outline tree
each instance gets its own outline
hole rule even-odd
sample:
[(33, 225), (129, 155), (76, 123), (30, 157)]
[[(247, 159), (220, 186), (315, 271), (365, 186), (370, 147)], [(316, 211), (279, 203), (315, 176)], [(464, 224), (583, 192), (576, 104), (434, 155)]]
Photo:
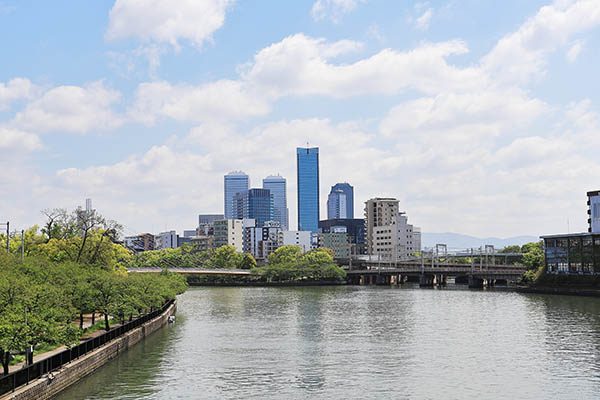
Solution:
[(209, 261), (208, 265), (213, 268), (224, 269), (234, 269), (239, 268), (243, 258), (243, 255), (237, 252), (234, 246), (229, 245), (225, 245), (220, 247), (215, 250), (214, 254)]
[(256, 261), (252, 254), (246, 253), (244, 253), (241, 261), (238, 267), (241, 269), (251, 269), (256, 267), (257, 265)]
[(526, 266), (528, 270), (537, 270), (541, 267), (545, 266), (545, 259), (543, 247), (543, 241), (528, 243), (522, 246), (521, 251), (523, 254), (523, 258), (522, 263)]
[(280, 247), (274, 252), (269, 255), (268, 262), (270, 264), (279, 264), (287, 262), (295, 262), (299, 260), (302, 256), (302, 250), (299, 246), (289, 245), (285, 245)]

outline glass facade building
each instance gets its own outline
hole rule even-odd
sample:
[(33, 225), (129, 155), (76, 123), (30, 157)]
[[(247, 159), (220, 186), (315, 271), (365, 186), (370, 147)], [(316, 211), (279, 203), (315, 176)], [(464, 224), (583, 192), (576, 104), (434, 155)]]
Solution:
[[(337, 183), (336, 185), (332, 186), (331, 191), (332, 192), (341, 190), (345, 194), (346, 198), (346, 214), (345, 218), (352, 219), (354, 218), (354, 191), (353, 186), (347, 183)], [(329, 216), (328, 216), (328, 218), (334, 218)]]
[(347, 218), (347, 204), (346, 195), (343, 191), (339, 190), (334, 190), (332, 187), (332, 190), (328, 196), (327, 207), (327, 219), (343, 219)]
[(546, 265), (546, 269), (547, 273), (586, 274), (600, 274), (600, 234), (586, 233), (579, 234), (574, 234), (543, 236)]
[(319, 148), (297, 148), (297, 184), (298, 206), (298, 230), (303, 231), (310, 231), (314, 233), (318, 232), (319, 215)]
[(289, 214), (287, 206), (286, 179), (281, 176), (269, 176), (263, 179), (263, 189), (268, 189), (273, 197), (274, 211), (274, 215), (273, 220), (279, 222), (282, 230), (289, 230)]
[(234, 171), (224, 176), (224, 213), (225, 219), (234, 219), (234, 206), (233, 201), (236, 194), (246, 192), (249, 188), (249, 179), (248, 175), (241, 171)]
[(273, 221), (274, 215), (274, 208), (273, 197), (268, 189), (254, 188), (242, 193), (238, 193), (234, 198), (235, 208), (234, 219), (254, 219), (256, 223), (256, 227), (263, 227), (266, 221)]

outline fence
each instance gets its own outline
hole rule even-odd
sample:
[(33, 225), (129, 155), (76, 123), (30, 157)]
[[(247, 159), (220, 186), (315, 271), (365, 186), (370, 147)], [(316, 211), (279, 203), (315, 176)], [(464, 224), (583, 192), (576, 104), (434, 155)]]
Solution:
[(103, 334), (88, 340), (78, 345), (35, 363), (24, 368), (4, 376), (0, 377), (0, 396), (43, 376), (43, 375), (58, 369), (64, 365), (100, 347), (110, 341), (126, 333), (159, 316), (163, 313), (173, 304), (173, 299), (159, 309), (144, 315), (132, 321), (111, 329)]

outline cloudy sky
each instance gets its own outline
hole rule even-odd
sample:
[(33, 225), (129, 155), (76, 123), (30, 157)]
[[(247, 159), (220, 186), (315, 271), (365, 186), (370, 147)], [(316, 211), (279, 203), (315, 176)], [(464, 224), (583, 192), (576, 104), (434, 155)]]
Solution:
[(326, 196), (333, 183), (346, 181), (355, 186), (355, 214), (362, 215), (363, 201), (374, 196), (396, 196), (412, 222), (427, 232), (456, 232), (481, 236), (535, 235), (586, 230), (586, 190), (600, 190), (600, 0), (441, 0), (437, 1), (331, 0), (259, 1), (237, 0), (138, 0), (58, 1), (0, 0), (0, 218), (18, 229), (43, 222), (40, 210), (47, 207), (76, 207), (89, 197), (102, 214), (124, 223), (126, 234), (195, 228), (198, 214), (223, 212), (223, 174), (243, 169), (257, 188), (265, 176), (278, 172), (287, 178), (291, 226), (296, 227), (295, 147), (307, 144), (320, 147), (321, 215), (325, 215)]

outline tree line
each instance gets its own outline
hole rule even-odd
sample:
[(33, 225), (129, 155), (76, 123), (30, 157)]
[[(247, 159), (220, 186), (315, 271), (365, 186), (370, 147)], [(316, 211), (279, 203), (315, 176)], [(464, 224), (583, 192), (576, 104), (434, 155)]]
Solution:
[[(164, 271), (160, 274), (143, 274), (127, 273), (125, 266), (132, 256), (131, 252), (116, 242), (121, 228), (116, 222), (107, 220), (96, 213), (78, 209), (70, 213), (60, 209), (43, 211), (48, 219), (41, 230), (36, 226), (26, 230), (24, 241), (17, 235), (11, 238), (9, 254), (0, 250), (0, 362), (6, 375), (12, 357), (43, 346), (70, 346), (78, 343), (84, 331), (84, 314), (92, 314), (92, 325), (97, 315), (102, 315), (104, 328), (109, 331), (111, 320), (122, 323), (159, 308), (166, 302), (185, 290), (186, 284), (184, 277)], [(4, 249), (6, 245), (6, 235), (0, 235), (0, 249)], [(21, 260), (20, 251), (23, 244), (25, 257)]]

